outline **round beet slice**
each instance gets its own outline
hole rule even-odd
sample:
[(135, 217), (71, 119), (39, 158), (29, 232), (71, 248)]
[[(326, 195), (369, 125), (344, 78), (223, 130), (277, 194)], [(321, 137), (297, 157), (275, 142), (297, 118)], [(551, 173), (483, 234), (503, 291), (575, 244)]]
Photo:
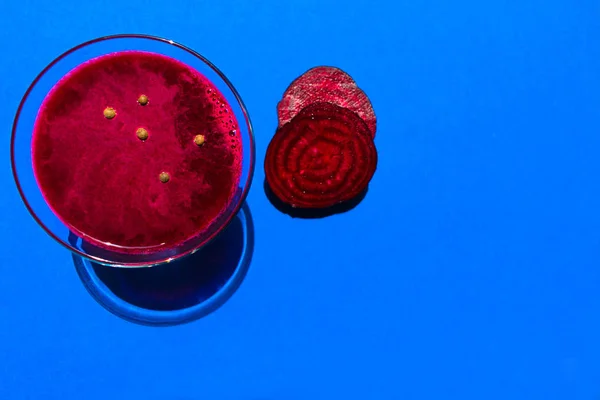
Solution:
[(357, 114), (349, 110), (330, 103), (319, 102), (307, 106), (288, 123), (278, 129), (268, 147), (265, 159), (265, 168), (266, 180), (273, 193), (283, 202), (297, 208), (326, 208), (350, 200), (362, 192), (367, 186), (375, 172), (377, 164), (377, 152), (368, 126)]
[(375, 136), (376, 126), (376, 119), (373, 108), (367, 96), (356, 84), (350, 76), (339, 68), (324, 66), (320, 66), (309, 70), (299, 77), (295, 79), (287, 89), (278, 105), (279, 128), (288, 122), (304, 108), (309, 105), (316, 102), (329, 102), (357, 113), (366, 123), (373, 137)]

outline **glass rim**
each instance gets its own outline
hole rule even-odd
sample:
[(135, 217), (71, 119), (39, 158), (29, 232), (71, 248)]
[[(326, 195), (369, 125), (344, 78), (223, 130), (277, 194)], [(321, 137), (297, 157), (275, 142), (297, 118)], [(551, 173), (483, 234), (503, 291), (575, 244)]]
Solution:
[[(255, 142), (253, 128), (248, 111), (240, 95), (226, 75), (203, 55), (188, 47), (175, 41), (158, 36), (145, 34), (125, 33), (98, 37), (81, 43), (65, 51), (54, 59), (44, 68), (37, 75), (29, 85), (22, 98), (16, 111), (11, 130), (10, 152), (11, 158), (11, 167), (13, 178), (20, 196), (29, 213), (40, 227), (57, 242), (74, 254), (98, 263), (114, 267), (133, 268), (149, 267), (175, 261), (193, 253), (210, 243), (214, 239), (227, 227), (239, 212), (246, 200), (253, 178), (255, 167)], [(109, 41), (116, 39), (145, 39), (173, 46), (191, 54), (205, 64), (219, 76), (231, 91), (239, 105), (247, 123), (250, 149), (249, 170), (241, 195), (230, 213), (217, 229), (198, 245), (162, 260), (146, 262), (115, 262), (92, 255), (78, 249), (57, 236), (39, 217), (29, 202), (21, 184), (17, 171), (15, 152), (15, 141), (18, 123), (25, 103), (36, 85), (48, 71), (64, 58), (83, 48), (97, 43)]]

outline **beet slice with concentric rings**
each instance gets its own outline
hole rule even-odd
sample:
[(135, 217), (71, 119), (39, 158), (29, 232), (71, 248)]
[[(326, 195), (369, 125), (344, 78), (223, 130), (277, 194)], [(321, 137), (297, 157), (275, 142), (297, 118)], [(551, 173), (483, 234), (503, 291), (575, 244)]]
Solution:
[(309, 70), (292, 82), (285, 92), (277, 107), (278, 111), (279, 128), (286, 124), (308, 105), (318, 102), (328, 102), (355, 112), (359, 117), (363, 119), (369, 128), (372, 137), (375, 137), (376, 125), (376, 117), (370, 100), (347, 73), (338, 68), (325, 66), (319, 66)]
[(354, 198), (366, 189), (377, 167), (377, 152), (369, 129), (365, 122), (354, 112), (331, 103), (318, 102), (307, 106), (289, 122), (277, 130), (267, 149), (264, 165), (267, 183), (275, 196), (285, 203), (296, 208), (327, 208)]

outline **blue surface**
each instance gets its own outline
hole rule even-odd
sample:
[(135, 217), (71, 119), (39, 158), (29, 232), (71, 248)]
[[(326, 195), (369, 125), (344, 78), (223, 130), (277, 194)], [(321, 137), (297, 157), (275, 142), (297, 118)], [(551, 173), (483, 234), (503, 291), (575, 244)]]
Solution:
[[(588, 0), (458, 1), (359, 1), (343, 3), (330, 0), (250, 1), (59, 1), (23, 0), (3, 3), (0, 18), (1, 43), (0, 90), (5, 187), (0, 196), (0, 230), (5, 251), (0, 262), (0, 400), (35, 399), (188, 400), (207, 399), (264, 400), (347, 399), (594, 399), (600, 397), (600, 218), (598, 173), (600, 165), (600, 2)], [(254, 219), (255, 245), (252, 263), (242, 286), (221, 309), (194, 323), (166, 328), (139, 326), (114, 316), (92, 300), (77, 275), (70, 254), (47, 237), (27, 213), (12, 183), (8, 154), (10, 125), (21, 96), (37, 73), (61, 51), (96, 36), (138, 31), (171, 38), (198, 50), (225, 72), (239, 91), (250, 112), (256, 131), (258, 167), (248, 201)], [(376, 141), (381, 161), (366, 199), (352, 211), (320, 220), (294, 220), (273, 208), (263, 193), (262, 159), (276, 124), (275, 106), (287, 85), (304, 70), (319, 64), (336, 65), (348, 71), (371, 98), (380, 122)]]

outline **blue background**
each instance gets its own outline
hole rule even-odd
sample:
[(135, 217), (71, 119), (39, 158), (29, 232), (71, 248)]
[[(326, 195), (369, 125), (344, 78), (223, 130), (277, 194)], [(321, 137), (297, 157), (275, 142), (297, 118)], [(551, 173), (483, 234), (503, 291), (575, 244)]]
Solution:
[[(385, 1), (372, 0), (202, 1), (57, 1), (23, 0), (2, 3), (0, 18), (0, 118), (4, 156), (0, 164), (7, 185), (0, 194), (2, 255), (0, 262), (0, 400), (33, 399), (195, 400), (200, 399), (278, 400), (333, 399), (597, 399), (600, 395), (600, 218), (598, 173), (600, 165), (600, 2), (591, 0)], [(196, 322), (171, 328), (137, 326), (109, 314), (87, 294), (75, 272), (70, 254), (46, 236), (24, 209), (10, 176), (9, 139), (12, 119), (20, 98), (33, 78), (53, 58), (74, 45), (99, 35), (134, 31), (165, 36), (198, 50), (225, 72), (245, 100), (255, 126), (258, 164), (248, 202), (254, 218), (256, 243), (252, 265), (240, 289), (220, 310)], [(376, 141), (381, 161), (366, 199), (351, 212), (319, 220), (292, 219), (273, 208), (264, 195), (262, 161), (276, 122), (275, 105), (292, 79), (314, 65), (336, 65), (348, 71), (372, 99), (379, 121)]]

